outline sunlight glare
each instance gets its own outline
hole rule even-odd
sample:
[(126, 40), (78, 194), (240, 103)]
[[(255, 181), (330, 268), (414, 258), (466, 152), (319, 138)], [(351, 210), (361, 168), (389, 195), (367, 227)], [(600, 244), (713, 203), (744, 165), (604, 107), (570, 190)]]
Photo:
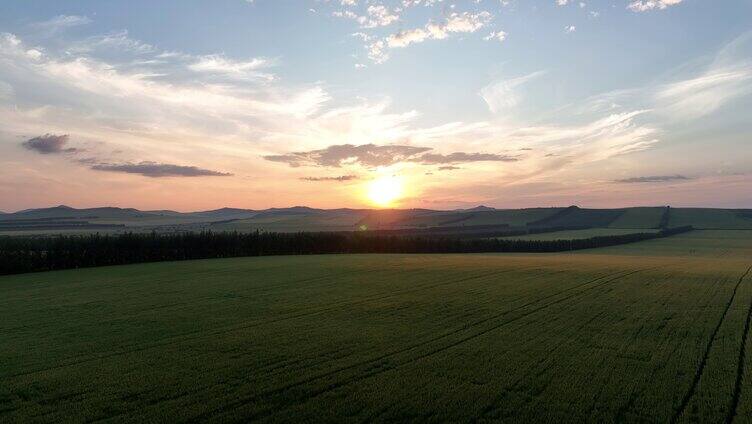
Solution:
[(386, 176), (382, 176), (372, 181), (368, 187), (368, 199), (375, 205), (381, 207), (389, 207), (402, 196), (403, 190), (403, 183), (400, 177), (388, 175)]

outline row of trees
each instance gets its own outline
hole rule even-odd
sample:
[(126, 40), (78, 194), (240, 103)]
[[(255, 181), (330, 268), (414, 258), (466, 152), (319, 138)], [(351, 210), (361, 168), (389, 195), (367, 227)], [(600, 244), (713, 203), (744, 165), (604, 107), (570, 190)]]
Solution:
[(470, 253), (493, 252), (554, 252), (610, 246), (667, 236), (692, 230), (692, 227), (680, 227), (659, 232), (595, 237), (586, 239), (541, 241), (488, 238), (467, 239), (463, 238), (438, 236), (403, 236), (353, 232), (325, 233), (214, 233), (210, 232), (175, 234), (160, 234), (82, 235), (43, 237), (0, 237), (0, 274), (5, 274), (147, 262), (248, 256), (329, 254), (350, 253)]

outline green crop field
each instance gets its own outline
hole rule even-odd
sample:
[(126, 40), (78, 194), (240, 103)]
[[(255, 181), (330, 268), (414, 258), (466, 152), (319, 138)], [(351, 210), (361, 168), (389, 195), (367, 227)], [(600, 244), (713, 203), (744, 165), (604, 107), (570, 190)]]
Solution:
[(503, 239), (530, 240), (566, 240), (585, 239), (595, 237), (621, 235), (637, 233), (653, 233), (659, 231), (656, 229), (627, 229), (605, 228), (590, 228), (592, 229), (558, 231), (534, 234), (499, 237)]
[(656, 207), (640, 207), (627, 209), (626, 208), (625, 212), (610, 224), (610, 228), (643, 229), (657, 228), (659, 227), (666, 208)]
[(703, 229), (752, 229), (752, 214), (748, 211), (740, 210), (718, 209), (688, 208), (672, 208), (670, 218), (670, 226), (692, 225), (696, 228)]
[(51, 422), (82, 421), (251, 422), (411, 421), (432, 422), (752, 422), (752, 337), (749, 333), (752, 302), (752, 231), (698, 231), (673, 237), (569, 254), (363, 255), (246, 258), (146, 264), (0, 277), (0, 422)]

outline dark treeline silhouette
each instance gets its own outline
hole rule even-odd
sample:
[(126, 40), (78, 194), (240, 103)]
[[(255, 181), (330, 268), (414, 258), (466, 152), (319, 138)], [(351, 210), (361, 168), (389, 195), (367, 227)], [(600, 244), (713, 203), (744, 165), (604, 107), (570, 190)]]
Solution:
[(147, 262), (251, 256), (362, 253), (472, 253), (495, 252), (554, 252), (603, 247), (663, 237), (693, 230), (691, 226), (649, 233), (603, 236), (573, 240), (549, 240), (545, 241), (486, 238), (471, 239), (443, 237), (383, 235), (366, 232), (302, 233), (214, 233), (210, 232), (175, 234), (162, 234), (78, 235), (46, 237), (0, 237), (0, 274), (6, 274)]

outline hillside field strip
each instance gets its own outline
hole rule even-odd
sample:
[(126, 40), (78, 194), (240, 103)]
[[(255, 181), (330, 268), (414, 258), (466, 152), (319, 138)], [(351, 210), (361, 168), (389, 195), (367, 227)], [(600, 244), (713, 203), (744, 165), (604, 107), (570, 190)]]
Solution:
[(446, 422), (752, 422), (752, 231), (695, 231), (686, 234), (615, 247), (562, 254), (361, 255), (261, 257), (159, 263), (60, 271), (0, 277), (0, 422), (313, 422), (382, 422), (391, 421)]
[(557, 240), (570, 240), (585, 239), (597, 237), (624, 235), (638, 233), (655, 233), (659, 231), (658, 229), (627, 229), (605, 228), (590, 228), (590, 229), (558, 231), (534, 234), (498, 237), (502, 239), (517, 240), (538, 240), (542, 241)]

